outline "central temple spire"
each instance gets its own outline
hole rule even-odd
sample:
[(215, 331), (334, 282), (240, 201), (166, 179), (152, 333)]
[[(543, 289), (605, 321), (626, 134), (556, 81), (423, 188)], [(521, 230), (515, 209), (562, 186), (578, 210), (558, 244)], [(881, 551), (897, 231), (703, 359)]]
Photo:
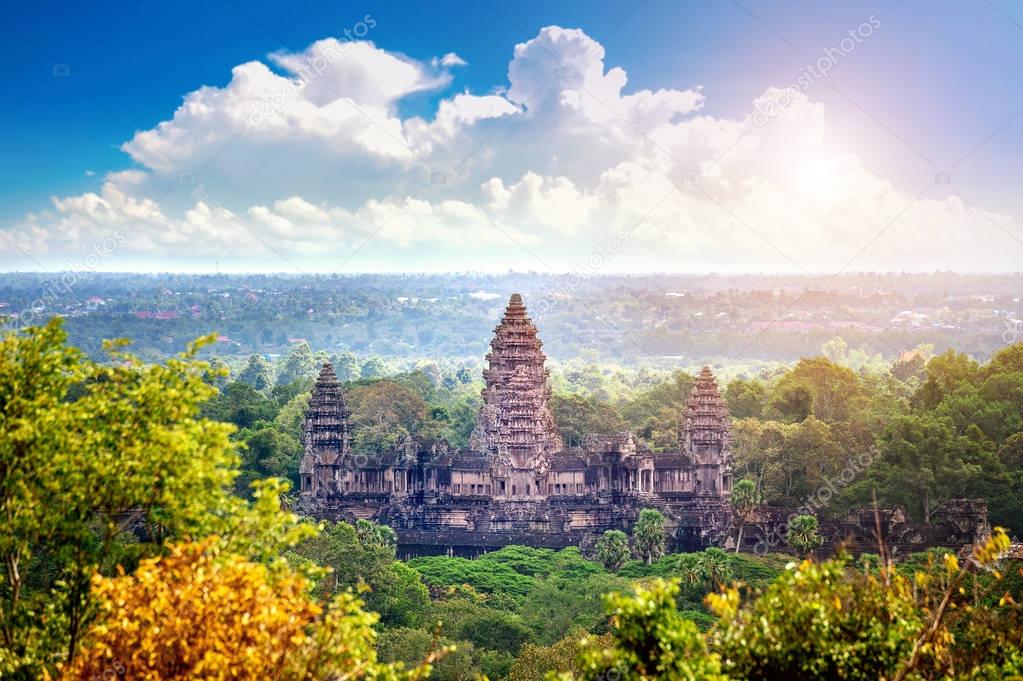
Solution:
[(709, 367), (703, 366), (690, 393), (682, 419), (680, 437), (680, 448), (697, 467), (696, 476), (696, 492), (728, 495), (731, 491), (732, 481), (730, 429), (730, 417), (727, 405), (719, 392), (715, 378)]
[(331, 364), (327, 362), (323, 366), (311, 393), (303, 424), (302, 442), (304, 450), (300, 465), (301, 489), (302, 493), (315, 493), (319, 486), (329, 481), (320, 480), (315, 476), (316, 466), (341, 464), (350, 454), (352, 433), (349, 419), (350, 415), (341, 385)]
[(550, 406), (551, 391), (547, 384), (548, 373), (537, 330), (527, 313), (521, 297), (518, 293), (512, 295), (501, 322), (496, 328), (490, 352), (487, 356), (488, 366), (483, 373), (486, 384), (482, 392), (484, 402), (469, 444), (489, 457), (496, 476), (506, 478), (506, 494), (513, 496), (531, 495), (538, 486), (537, 478), (547, 475), (552, 457), (564, 448)]

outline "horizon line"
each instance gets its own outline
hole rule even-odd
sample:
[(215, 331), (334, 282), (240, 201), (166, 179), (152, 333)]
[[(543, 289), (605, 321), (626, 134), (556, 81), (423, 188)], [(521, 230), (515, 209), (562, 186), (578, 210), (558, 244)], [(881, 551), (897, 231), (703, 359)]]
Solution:
[(302, 272), (245, 270), (227, 272), (178, 270), (0, 270), (0, 276), (48, 275), (53, 276), (72, 274), (76, 276), (113, 276), (117, 275), (176, 276), (182, 275), (224, 277), (251, 276), (268, 276), (298, 278), (307, 277), (411, 276), (468, 276), (491, 277), (525, 276), (546, 277), (564, 277), (573, 276), (583, 279), (597, 279), (605, 277), (679, 277), (683, 276), (706, 277), (735, 277), (746, 276), (815, 278), (819, 277), (838, 278), (871, 275), (927, 276), (944, 275), (990, 277), (1023, 276), (1023, 270), (998, 270), (992, 271), (970, 270), (862, 270), (836, 273), (823, 272), (717, 271), (713, 270), (636, 272), (632, 271), (582, 272), (575, 271), (543, 272), (532, 270), (507, 270), (499, 272), (480, 270), (429, 270), (332, 272), (327, 270)]

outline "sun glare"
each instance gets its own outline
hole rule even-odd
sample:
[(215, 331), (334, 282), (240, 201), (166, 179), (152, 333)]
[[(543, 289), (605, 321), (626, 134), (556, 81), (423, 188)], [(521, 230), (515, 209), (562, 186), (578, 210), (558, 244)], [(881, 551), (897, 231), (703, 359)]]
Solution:
[(845, 172), (842, 156), (835, 153), (816, 152), (793, 162), (792, 170), (792, 190), (794, 194), (812, 202), (829, 202), (841, 198), (847, 191)]

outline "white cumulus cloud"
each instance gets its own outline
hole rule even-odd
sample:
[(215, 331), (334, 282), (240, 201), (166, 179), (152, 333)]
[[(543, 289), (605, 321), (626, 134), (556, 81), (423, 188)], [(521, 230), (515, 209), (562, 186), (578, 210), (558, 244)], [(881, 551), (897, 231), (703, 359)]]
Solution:
[(486, 93), (445, 92), (429, 116), (402, 116), (402, 101), (423, 92), (444, 93), (452, 81), (451, 69), (472, 68), (454, 52), (421, 60), (384, 50), (367, 41), (319, 40), (300, 52), (280, 52), (236, 66), (224, 87), (202, 86), (186, 94), (180, 106), (155, 127), (137, 133), (122, 146), (137, 168), (106, 175), (99, 191), (53, 198), (51, 204), (1, 228), (0, 257), (12, 262), (26, 253), (59, 266), (119, 229), (126, 239), (103, 266), (112, 270), (133, 258), (159, 259), (172, 269), (173, 259), (232, 258), (264, 268), (322, 270), (347, 260), (415, 269), (533, 268), (567, 270), (607, 239), (625, 235), (626, 246), (605, 264), (612, 271), (694, 270), (835, 271), (842, 269), (1017, 269), (1020, 226), (1011, 216), (984, 211), (956, 196), (896, 185), (828, 136), (828, 111), (804, 92), (796, 95), (769, 121), (755, 120), (783, 91), (765, 83), (762, 95), (731, 116), (705, 114), (702, 87), (631, 90), (625, 69), (605, 63), (605, 48), (581, 30), (551, 26), (512, 49), (506, 78)]

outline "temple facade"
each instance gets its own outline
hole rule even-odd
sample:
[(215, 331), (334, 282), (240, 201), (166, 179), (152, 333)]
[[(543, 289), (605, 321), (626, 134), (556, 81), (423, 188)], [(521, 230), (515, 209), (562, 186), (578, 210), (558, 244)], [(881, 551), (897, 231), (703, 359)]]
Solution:
[(666, 514), (676, 534), (680, 529), (701, 545), (728, 526), (728, 501), (732, 480), (729, 415), (709, 367), (702, 370), (679, 422), (678, 450), (664, 453), (651, 451), (630, 433), (585, 437), (581, 446), (566, 448), (555, 423), (543, 345), (520, 295), (514, 294), (494, 332), (484, 374), (483, 403), (467, 449), (455, 449), (445, 441), (408, 436), (389, 451), (354, 455), (349, 414), (341, 386), (330, 364), (325, 364), (314, 386), (304, 424), (299, 510), (315, 517), (352, 520), (366, 518), (393, 526), (404, 544), (426, 547), (433, 545), (500, 546), (511, 542), (564, 547), (611, 528), (628, 529), (642, 508), (656, 507)]
[[(304, 423), (298, 511), (317, 518), (352, 521), (365, 518), (393, 527), (406, 554), (441, 552), (475, 553), (513, 543), (554, 548), (591, 543), (606, 529), (630, 529), (642, 508), (656, 508), (665, 515), (670, 547), (681, 550), (730, 545), (734, 519), (729, 503), (732, 486), (731, 419), (710, 368), (702, 368), (678, 421), (678, 447), (672, 452), (653, 452), (630, 433), (586, 436), (580, 446), (566, 447), (556, 427), (541, 340), (520, 295), (513, 294), (495, 331), (484, 372), (483, 404), (466, 449), (453, 448), (445, 441), (408, 436), (387, 451), (355, 454), (352, 447), (352, 429), (342, 387), (329, 363), (324, 365), (312, 392)], [(785, 509), (765, 509), (759, 533), (747, 523), (748, 551), (769, 532), (783, 528)], [(958, 519), (961, 527), (971, 527), (982, 509), (971, 507), (973, 516)], [(868, 536), (874, 529), (863, 526), (859, 534)]]

